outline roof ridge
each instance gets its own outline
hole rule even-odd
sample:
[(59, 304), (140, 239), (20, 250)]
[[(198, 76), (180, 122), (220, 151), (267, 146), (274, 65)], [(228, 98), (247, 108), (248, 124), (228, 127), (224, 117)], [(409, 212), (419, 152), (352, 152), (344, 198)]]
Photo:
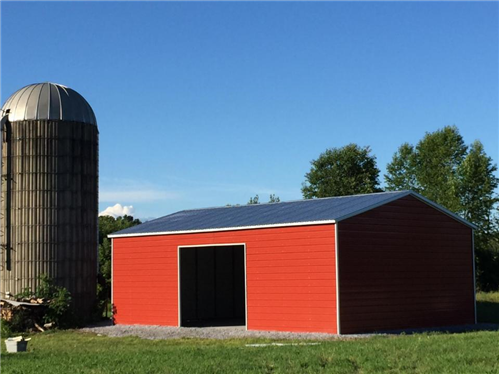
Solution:
[(224, 206), (218, 206), (199, 208), (185, 209), (171, 214), (174, 214), (183, 212), (198, 211), (205, 210), (222, 209), (237, 208), (254, 206), (258, 206), (278, 204), (283, 204), (299, 202), (314, 201), (333, 199), (338, 199), (342, 198), (364, 196), (385, 194), (402, 193), (406, 193), (412, 190), (401, 190), (399, 191), (384, 191), (371, 193), (347, 195), (326, 197), (319, 198), (303, 199), (299, 199), (286, 201), (274, 202), (270, 202), (254, 204), (240, 204)]

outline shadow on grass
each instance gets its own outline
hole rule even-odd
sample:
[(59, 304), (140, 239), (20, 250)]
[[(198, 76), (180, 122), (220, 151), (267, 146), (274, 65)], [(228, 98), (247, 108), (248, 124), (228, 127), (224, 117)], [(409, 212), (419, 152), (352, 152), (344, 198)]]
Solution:
[(499, 324), (493, 323), (482, 323), (478, 322), (480, 323), (467, 325), (447, 326), (438, 327), (430, 328), (418, 328), (410, 329), (394, 330), (382, 331), (378, 332), (379, 334), (398, 335), (407, 335), (427, 333), (444, 333), (455, 334), (471, 332), (488, 331), (499, 331)]
[(492, 323), (499, 324), (499, 302), (483, 301), (477, 301), (477, 314), (479, 323)]
[(478, 323), (472, 325), (452, 326), (448, 326), (432, 328), (423, 328), (399, 330), (385, 331), (381, 333), (394, 334), (411, 334), (435, 332), (448, 333), (462, 333), (476, 331), (499, 331), (499, 303), (492, 298), (492, 301), (477, 300), (477, 317)]
[(461, 333), (477, 331), (499, 331), (499, 299), (493, 292), (492, 294), (482, 294), (481, 298), (488, 297), (488, 300), (477, 300), (477, 318), (478, 322), (477, 324), (456, 326), (449, 326), (430, 328), (425, 328), (409, 329), (384, 331), (379, 333), (394, 334), (398, 335), (401, 334), (412, 334), (436, 332), (445, 333)]

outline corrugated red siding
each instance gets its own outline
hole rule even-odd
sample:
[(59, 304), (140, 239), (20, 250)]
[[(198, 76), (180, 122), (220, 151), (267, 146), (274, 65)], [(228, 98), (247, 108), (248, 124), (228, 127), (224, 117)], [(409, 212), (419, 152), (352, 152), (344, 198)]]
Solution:
[(247, 295), (247, 326), (249, 330), (272, 330), (304, 332), (321, 332), (336, 333), (336, 302), (334, 225), (314, 225), (294, 227), (258, 229), (224, 232), (119, 238), (113, 239), (113, 301), (116, 311), (115, 322), (119, 324), (150, 324), (178, 326), (178, 295), (177, 246), (208, 245), (236, 243), (246, 243)]
[(356, 333), (395, 329), (441, 326), (474, 323), (474, 293), (472, 251), (472, 230), (464, 225), (413, 197), (409, 196), (338, 223), (338, 257), (340, 297), (340, 333)]

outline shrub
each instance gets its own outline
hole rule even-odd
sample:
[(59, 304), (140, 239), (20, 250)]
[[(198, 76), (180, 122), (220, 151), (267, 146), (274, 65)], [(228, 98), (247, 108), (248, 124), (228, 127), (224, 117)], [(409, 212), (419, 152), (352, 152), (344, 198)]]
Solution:
[(11, 328), (16, 331), (24, 331), (28, 328), (32, 327), (33, 322), (40, 318), (42, 323), (49, 323), (53, 322), (58, 327), (63, 328), (67, 328), (75, 325), (76, 321), (74, 314), (71, 308), (71, 294), (66, 288), (55, 285), (52, 279), (45, 275), (40, 276), (40, 284), (36, 291), (27, 288), (16, 296), (17, 300), (36, 299), (42, 299), (47, 303), (47, 307), (40, 314), (31, 312), (27, 309), (16, 311), (10, 322)]

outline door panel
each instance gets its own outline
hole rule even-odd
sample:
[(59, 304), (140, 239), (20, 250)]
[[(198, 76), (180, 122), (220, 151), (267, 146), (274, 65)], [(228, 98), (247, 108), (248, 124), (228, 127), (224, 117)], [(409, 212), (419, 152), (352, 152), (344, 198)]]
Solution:
[(244, 265), (244, 246), (221, 246), (213, 247), (180, 248), (180, 268), (181, 316), (181, 326), (219, 324), (244, 324), (245, 316), (245, 288)]

